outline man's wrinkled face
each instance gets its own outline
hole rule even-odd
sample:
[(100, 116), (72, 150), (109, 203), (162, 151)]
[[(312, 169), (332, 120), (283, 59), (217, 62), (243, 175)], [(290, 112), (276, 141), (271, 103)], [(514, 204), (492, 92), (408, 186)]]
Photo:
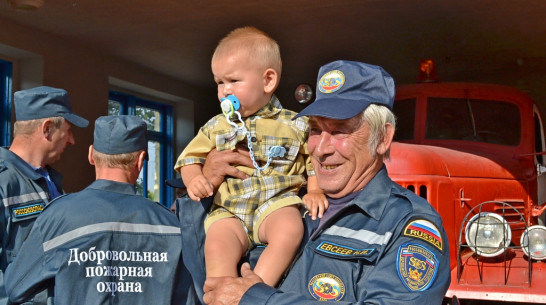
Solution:
[(329, 197), (339, 198), (362, 189), (375, 173), (376, 166), (379, 161), (377, 157), (373, 157), (368, 144), (370, 129), (367, 122), (361, 123), (360, 116), (344, 120), (338, 120), (312, 116), (309, 121), (310, 129), (310, 135), (308, 141), (308, 146), (319, 186)]

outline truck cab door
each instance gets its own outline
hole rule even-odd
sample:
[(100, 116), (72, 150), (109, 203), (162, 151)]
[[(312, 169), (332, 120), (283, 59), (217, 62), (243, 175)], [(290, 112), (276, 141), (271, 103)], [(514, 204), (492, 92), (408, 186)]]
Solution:
[[(537, 188), (538, 192), (537, 196), (538, 200), (538, 205), (546, 204), (546, 154), (537, 154), (546, 151), (546, 145), (544, 135), (544, 126), (537, 106), (535, 104), (534, 109), (535, 140), (535, 153), (537, 153), (535, 156), (534, 161), (537, 172)], [(541, 224), (546, 223), (546, 213), (543, 213), (539, 218)]]

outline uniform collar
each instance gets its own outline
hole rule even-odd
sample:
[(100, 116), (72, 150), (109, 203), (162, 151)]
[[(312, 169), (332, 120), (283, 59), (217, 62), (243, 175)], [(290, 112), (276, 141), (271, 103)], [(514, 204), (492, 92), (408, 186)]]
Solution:
[(376, 220), (380, 219), (391, 195), (392, 190), (392, 181), (389, 177), (385, 165), (383, 165), (379, 172), (372, 178), (356, 198), (350, 203), (357, 206), (369, 215)]
[[(0, 147), (0, 160), (4, 160), (15, 167), (25, 176), (33, 180), (37, 180), (42, 178), (42, 175), (38, 174), (33, 167), (20, 157), (16, 154), (11, 151), (6, 147)], [(51, 167), (50, 166), (46, 166), (51, 178), (60, 187), (60, 182), (62, 178), (62, 175)]]
[(283, 108), (280, 102), (276, 96), (274, 95), (273, 94), (270, 100), (264, 107), (259, 110), (254, 114), (251, 116), (258, 116), (263, 118), (266, 117), (271, 117), (278, 114)]
[(137, 194), (135, 186), (131, 184), (127, 183), (118, 182), (110, 180), (99, 179), (90, 184), (88, 188), (107, 191), (109, 192), (120, 193), (130, 195), (135, 195)]

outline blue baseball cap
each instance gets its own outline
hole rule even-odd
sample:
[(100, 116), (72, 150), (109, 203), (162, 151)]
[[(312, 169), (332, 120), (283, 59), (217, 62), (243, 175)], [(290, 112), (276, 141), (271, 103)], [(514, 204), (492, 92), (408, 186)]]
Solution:
[(181, 178), (175, 178), (173, 179), (169, 179), (165, 180), (165, 183), (169, 186), (175, 188), (186, 188), (186, 187)]
[(120, 115), (118, 116), (101, 116), (95, 121), (94, 138), (93, 148), (99, 152), (110, 155), (128, 153), (143, 150), (147, 151), (147, 124), (141, 119), (139, 117), (127, 115)]
[(74, 125), (82, 128), (88, 126), (89, 121), (73, 113), (70, 101), (66, 90), (45, 86), (35, 87), (35, 88), (18, 91), (14, 93), (14, 102), (16, 118), (17, 121), (22, 121), (40, 119), (54, 117), (62, 117)]
[(378, 66), (353, 61), (339, 60), (322, 66), (319, 71), (315, 101), (304, 109), (297, 115), (294, 118), (301, 116), (316, 116), (340, 120), (351, 118), (362, 112), (371, 104), (376, 104), (383, 105), (392, 110), (395, 92), (395, 84), (393, 79), (385, 70)]

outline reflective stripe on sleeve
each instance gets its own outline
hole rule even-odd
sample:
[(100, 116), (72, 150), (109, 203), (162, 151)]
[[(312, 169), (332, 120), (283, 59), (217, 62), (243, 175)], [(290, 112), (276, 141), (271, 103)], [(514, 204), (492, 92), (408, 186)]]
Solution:
[(101, 223), (85, 226), (65, 233), (43, 243), (44, 252), (48, 251), (80, 237), (86, 235), (100, 232), (111, 231), (117, 232), (140, 233), (163, 234), (180, 234), (180, 227), (160, 225), (141, 224), (117, 222), (107, 222), (105, 223)]
[(47, 201), (48, 197), (46, 192), (41, 192), (37, 193), (32, 193), (16, 196), (5, 198), (2, 199), (3, 205), (6, 207), (35, 200), (43, 200)]
[(366, 230), (353, 230), (348, 228), (336, 226), (333, 226), (325, 230), (323, 234), (326, 234), (335, 236), (339, 236), (352, 239), (363, 241), (369, 244), (383, 245), (387, 244), (393, 234), (391, 232), (387, 232), (383, 235), (380, 235), (374, 232)]

